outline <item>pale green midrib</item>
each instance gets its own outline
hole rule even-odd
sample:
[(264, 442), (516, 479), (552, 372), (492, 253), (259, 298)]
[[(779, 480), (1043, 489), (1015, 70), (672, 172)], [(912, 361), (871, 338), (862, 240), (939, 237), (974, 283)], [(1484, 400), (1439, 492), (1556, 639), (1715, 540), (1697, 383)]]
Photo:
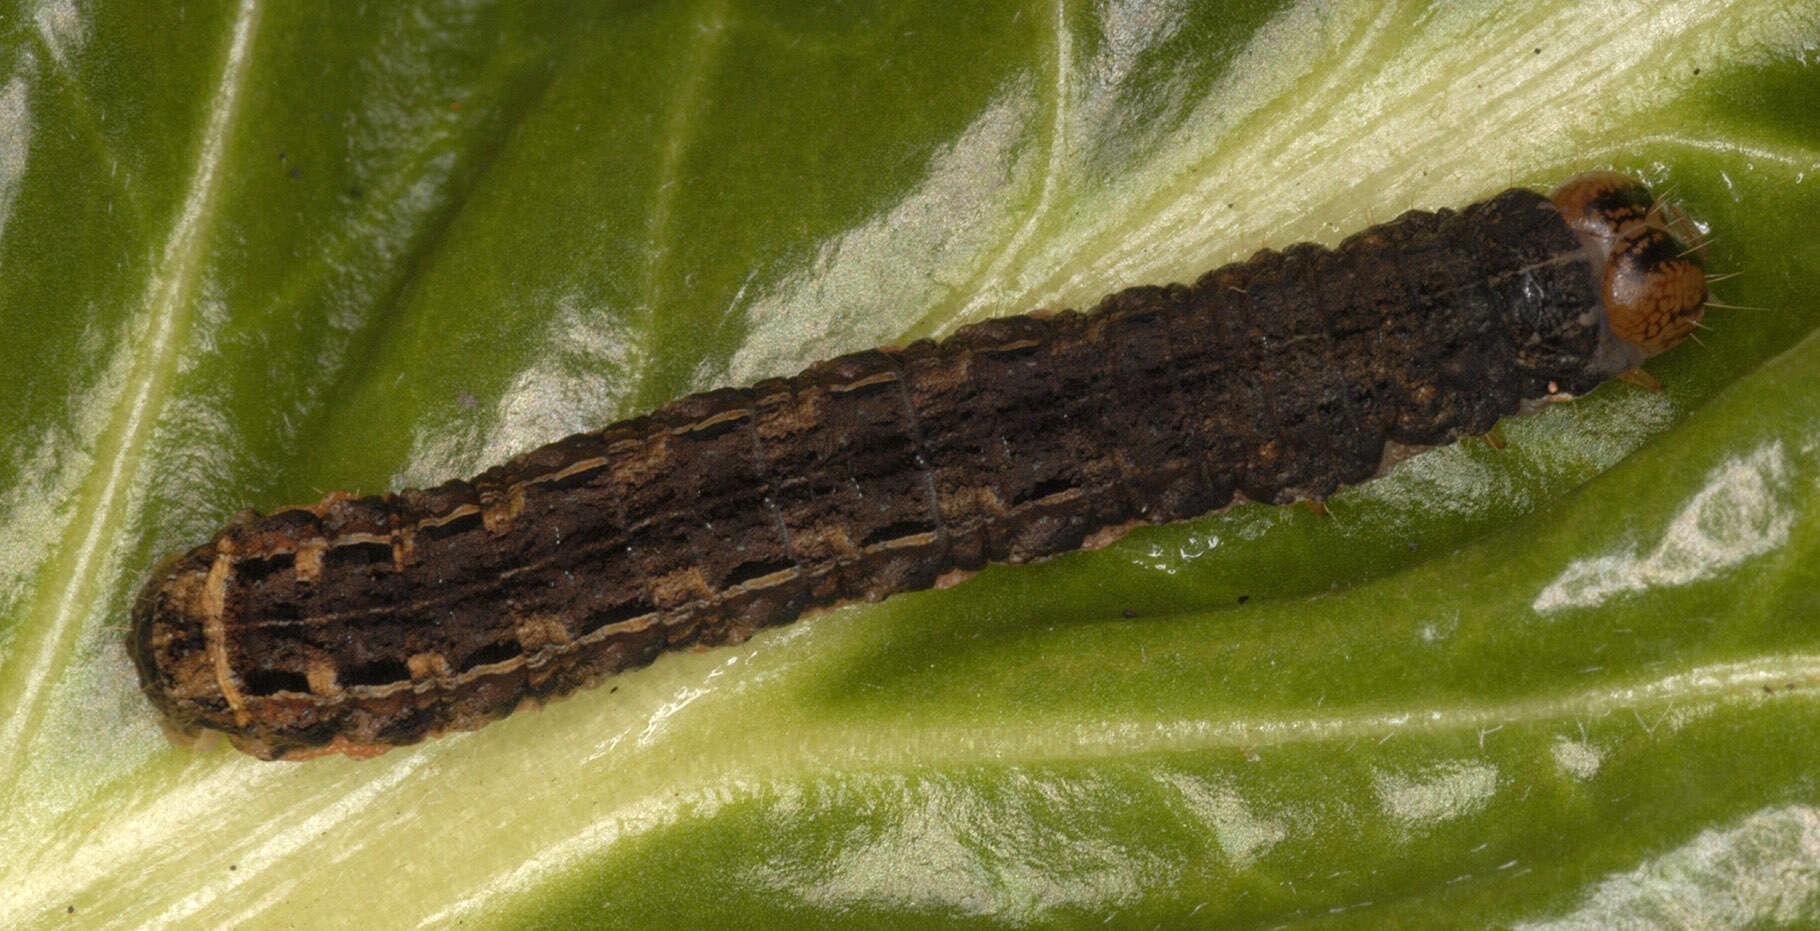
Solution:
[(981, 307), (988, 306), (998, 291), (987, 284), (1004, 278), (1029, 253), (1036, 238), (1056, 211), (1066, 160), (1072, 152), (1068, 121), (1076, 104), (1070, 83), (1074, 68), (1073, 34), (1068, 27), (1067, 4), (1056, 0), (1050, 4), (1054, 46), (1049, 77), (1050, 86), (1046, 148), (1037, 201), (998, 251), (966, 284), (950, 292), (961, 296), (959, 304), (946, 300), (939, 302), (920, 318), (903, 329), (907, 338), (933, 336), (948, 328), (981, 316)]
[(167, 238), (145, 292), (146, 322), (142, 338), (123, 344), (121, 351), (134, 355), (104, 431), (97, 437), (93, 468), (81, 484), (74, 513), (40, 578), (37, 596), (30, 602), (22, 635), (0, 673), (0, 704), (13, 710), (0, 723), (0, 774), (17, 774), (34, 740), (49, 685), (56, 679), (60, 663), (67, 659), (96, 599), (98, 581), (126, 519), (128, 501), (141, 465), (141, 455), (165, 402), (169, 382), (180, 361), (220, 193), (222, 157), (233, 128), (249, 66), (249, 51), (259, 12), (258, 0), (241, 0), (192, 175), (171, 233)]
[[(1407, 43), (1411, 30), (1403, 24), (1414, 14), (1408, 9), (1394, 5), (1375, 9), (1330, 46), (1342, 56), (1346, 66), (1323, 71), (1309, 87), (1280, 90), (1268, 105), (1247, 119), (1253, 130), (1241, 133), (1243, 146), (1216, 145), (1195, 162), (1194, 170), (1181, 172), (1183, 178), (1256, 175), (1256, 160), (1291, 148), (1297, 138), (1319, 137), (1321, 106), (1310, 111), (1305, 101), (1344, 101), (1349, 90), (1369, 80), (1368, 63)], [(1141, 252), (1176, 234), (1170, 228), (1149, 229), (1147, 219), (1134, 228), (1126, 224), (1109, 225), (1072, 251), (1076, 254), (1118, 256)], [(1510, 28), (1525, 40), (1492, 50), (1477, 63), (1482, 68), (1524, 59), (1539, 37), (1527, 32), (1551, 17), (1534, 11)], [(1385, 108), (1370, 119), (1374, 135), (1395, 135), (1394, 127), (1421, 124), (1423, 103), (1412, 102)], [(1150, 218), (1186, 196), (1180, 183), (1157, 188), (1124, 211), (1131, 217)], [(1596, 23), (1602, 35), (1658, 34), (1652, 24), (1662, 18), (1647, 7), (1632, 11), (1629, 19)], [(1064, 290), (1074, 272), (1058, 270), (1024, 288), (1034, 306), (1042, 306)], [(1649, 76), (1677, 57), (1665, 48), (1661, 54), (1642, 56), (1628, 63), (1626, 74)], [(1635, 159), (1644, 142), (1627, 136), (1621, 146), (1612, 147), (1605, 159), (1619, 164)], [(1390, 219), (1365, 215), (1343, 224), (1328, 224), (1331, 242), (1354, 229)], [(1385, 168), (1377, 175), (1402, 174), (1419, 168), (1424, 176), (1444, 163), (1428, 158), (1395, 169)], [(1623, 102), (1633, 113), (1644, 106), (1637, 95), (1621, 95), (1611, 100)], [(1489, 194), (1498, 187), (1498, 177), (1486, 177), (1476, 193)], [(1726, 38), (1735, 47), (1743, 47), (1748, 41), (1743, 30)], [(1352, 185), (1369, 188), (1384, 178), (1353, 178)], [(1288, 242), (1260, 240), (1256, 246), (1281, 248)], [(1582, 149), (1576, 157), (1590, 168), (1594, 160)], [(1660, 36), (1658, 44), (1673, 46), (1676, 36)], [(1615, 101), (1595, 111), (1614, 115)], [(1709, 20), (1722, 18), (1723, 10), (1704, 12)], [(1573, 159), (1559, 158), (1549, 164), (1566, 167)], [(1409, 202), (1404, 209), (1439, 205)], [(1537, 177), (1552, 177), (1560, 172), (1553, 168)], [(1690, 9), (1687, 17), (1703, 15), (1701, 9)], [(1523, 80), (1526, 87), (1540, 80), (1532, 76)], [(1515, 184), (1515, 178), (1503, 178), (1503, 187)], [(1537, 163), (1531, 158), (1525, 170), (1532, 171)], [(1508, 97), (1514, 92), (1507, 88), (1497, 96)], [(1660, 101), (1646, 106), (1667, 106)]]

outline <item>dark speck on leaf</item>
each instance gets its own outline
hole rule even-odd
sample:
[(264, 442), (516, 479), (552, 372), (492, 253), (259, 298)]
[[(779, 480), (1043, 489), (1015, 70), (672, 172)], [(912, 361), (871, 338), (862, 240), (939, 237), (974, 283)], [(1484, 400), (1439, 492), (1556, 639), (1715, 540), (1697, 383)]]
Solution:
[(1137, 617), (1136, 612), (1130, 609), (1125, 609), (1123, 612), (1123, 616), (1127, 619), (1131, 619)]
[(294, 179), (300, 178), (301, 174), (301, 170), (297, 168), (290, 168), (287, 173), (287, 177)]
[(1249, 600), (1251, 596), (1247, 594), (1238, 596), (1237, 603), (1241, 605), (1245, 604)]

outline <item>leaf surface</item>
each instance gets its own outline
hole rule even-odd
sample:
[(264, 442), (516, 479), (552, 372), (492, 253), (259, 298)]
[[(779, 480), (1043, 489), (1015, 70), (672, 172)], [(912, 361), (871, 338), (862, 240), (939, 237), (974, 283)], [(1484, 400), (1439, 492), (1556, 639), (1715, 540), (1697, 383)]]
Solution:
[[(1820, 748), (1816, 742), (1820, 343), (1808, 338), (1820, 288), (1818, 8), (1805, 0), (1694, 0), (1670, 6), (1553, 0), (1516, 9), (1448, 2), (874, 4), (814, 10), (720, 0), (665, 4), (402, 4), (282, 9), (249, 0), (160, 7), (13, 1), (0, 22), (0, 685), (0, 926), (383, 925), (588, 926), (1245, 925), (1769, 926), (1820, 917)], [(434, 482), (697, 390), (791, 372), (815, 359), (1035, 308), (1084, 305), (1125, 285), (1185, 280), (1267, 245), (1338, 238), (1411, 207), (1457, 206), (1515, 183), (1546, 189), (1583, 167), (1636, 172), (1712, 229), (1708, 267), (1732, 273), (1700, 339), (1651, 364), (1664, 393), (1618, 385), (1502, 427), (1506, 450), (1473, 441), (1422, 455), (1314, 512), (1247, 506), (1033, 566), (991, 568), (963, 586), (824, 613), (727, 649), (678, 655), (538, 712), (370, 760), (283, 765), (166, 745), (121, 646), (129, 604), (156, 557), (202, 540), (236, 511)]]

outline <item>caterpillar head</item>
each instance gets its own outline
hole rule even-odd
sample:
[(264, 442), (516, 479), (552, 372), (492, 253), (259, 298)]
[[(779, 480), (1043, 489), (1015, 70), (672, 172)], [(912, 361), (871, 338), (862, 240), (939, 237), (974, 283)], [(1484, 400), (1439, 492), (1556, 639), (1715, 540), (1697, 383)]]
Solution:
[(1657, 201), (1642, 183), (1622, 173), (1601, 171), (1579, 174), (1555, 191), (1551, 198), (1579, 239), (1594, 268), (1611, 333), (1620, 340), (1631, 365), (1669, 349), (1686, 339), (1699, 323), (1708, 300), (1700, 234), (1684, 212), (1670, 204)]

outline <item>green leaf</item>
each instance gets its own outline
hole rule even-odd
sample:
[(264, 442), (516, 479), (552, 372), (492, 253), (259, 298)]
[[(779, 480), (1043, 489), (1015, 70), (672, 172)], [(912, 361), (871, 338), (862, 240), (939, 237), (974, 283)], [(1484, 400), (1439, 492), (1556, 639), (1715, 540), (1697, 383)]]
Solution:
[[(1820, 289), (1818, 9), (1803, 0), (1541, 3), (885, 3), (827, 8), (714, 0), (676, 4), (155, 5), (8, 0), (0, 25), (0, 771), (0, 925), (738, 925), (1453, 925), (1752, 927), (1820, 921), (1820, 746), (1812, 739), (1820, 664), (1820, 343), (1807, 337)], [(817, 358), (1040, 307), (1079, 306), (1129, 284), (1183, 280), (1266, 245), (1338, 238), (1373, 221), (1606, 166), (1639, 174), (1712, 228), (1708, 266), (1729, 273), (1706, 334), (1651, 365), (1665, 393), (1618, 385), (1502, 427), (1508, 449), (1472, 442), (1425, 454), (1330, 503), (1331, 515), (1250, 505), (1035, 566), (991, 568), (963, 586), (824, 613), (727, 649), (673, 656), (547, 709), (370, 760), (277, 764), (165, 744), (121, 645), (127, 608), (155, 558), (203, 539), (236, 511), (433, 482), (696, 390), (790, 372)]]

